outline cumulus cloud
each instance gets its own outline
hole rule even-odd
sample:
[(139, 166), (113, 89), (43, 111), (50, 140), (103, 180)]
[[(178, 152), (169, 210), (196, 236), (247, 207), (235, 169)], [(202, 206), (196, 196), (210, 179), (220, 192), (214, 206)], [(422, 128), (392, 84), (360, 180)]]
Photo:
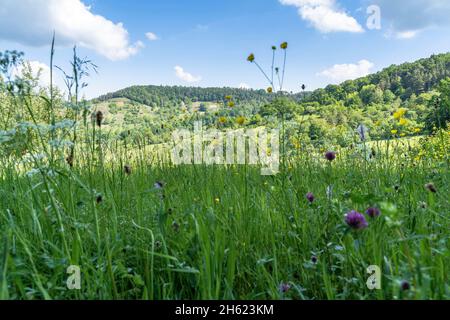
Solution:
[(294, 6), (298, 8), (298, 13), (303, 20), (307, 21), (316, 29), (323, 33), (340, 32), (345, 32), (360, 33), (365, 31), (360, 24), (356, 20), (356, 19), (349, 15), (337, 5), (336, 0), (279, 0), (281, 4)]
[(160, 39), (159, 38), (155, 33), (151, 32), (148, 32), (145, 34), (147, 39), (151, 41), (155, 41)]
[(365, 76), (371, 73), (371, 69), (375, 66), (373, 63), (367, 60), (362, 60), (355, 64), (337, 64), (328, 69), (321, 72), (318, 75), (326, 77), (337, 83), (342, 82), (346, 80), (352, 80), (361, 77)]
[(17, 69), (12, 70), (12, 74), (11, 74), (13, 78), (17, 77), (21, 77), (26, 74), (30, 74), (34, 78), (38, 78), (38, 83), (41, 87), (45, 87), (49, 86), (50, 82), (50, 68), (47, 64), (37, 61), (26, 61), (21, 65), (16, 68)]
[(95, 51), (111, 60), (120, 60), (125, 59), (137, 53), (143, 46), (143, 42), (130, 43), (128, 31), (124, 27), (122, 23), (115, 23), (100, 15), (94, 14), (89, 7), (79, 0), (0, 0), (0, 39), (4, 39), (17, 42), (29, 46), (42, 46), (50, 43), (53, 31), (55, 31), (58, 45), (78, 45)]
[(386, 34), (389, 37), (395, 37), (401, 39), (411, 39), (418, 35), (422, 31), (434, 27), (446, 27), (450, 26), (450, 19), (448, 19), (450, 12), (450, 1), (446, 0), (413, 0), (403, 1), (381, 0), (370, 0), (370, 3), (380, 6), (383, 23), (388, 31)]
[(180, 66), (175, 66), (174, 68), (176, 76), (180, 79), (186, 82), (192, 83), (201, 81), (202, 78), (199, 76), (194, 76), (191, 74), (187, 72)]

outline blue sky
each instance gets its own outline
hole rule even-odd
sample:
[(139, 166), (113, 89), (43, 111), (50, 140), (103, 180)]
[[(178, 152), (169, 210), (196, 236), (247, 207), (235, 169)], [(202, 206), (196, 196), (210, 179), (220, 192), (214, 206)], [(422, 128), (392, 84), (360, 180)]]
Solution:
[[(265, 88), (269, 86), (255, 67), (245, 60), (249, 53), (254, 53), (258, 62), (267, 69), (270, 65), (271, 47), (285, 41), (289, 43), (286, 77), (286, 90), (298, 91), (304, 82), (310, 90), (380, 70), (387, 66), (426, 57), (432, 54), (450, 51), (450, 26), (447, 18), (450, 14), (450, 0), (400, 0), (396, 1), (378, 0), (211, 0), (126, 0), (26, 0), (20, 1), (0, 0), (0, 50), (17, 49), (24, 51), (28, 60), (45, 69), (48, 62), (52, 29), (57, 31), (57, 47), (55, 64), (67, 68), (71, 53), (70, 47), (77, 43), (81, 56), (87, 56), (99, 66), (99, 74), (92, 76), (85, 91), (86, 97), (92, 97), (135, 84), (211, 86), (248, 86), (254, 88)], [(365, 25), (369, 15), (365, 12), (370, 5), (378, 5), (381, 11), (381, 29), (371, 30)], [(148, 38), (145, 33), (152, 33), (153, 37)]]

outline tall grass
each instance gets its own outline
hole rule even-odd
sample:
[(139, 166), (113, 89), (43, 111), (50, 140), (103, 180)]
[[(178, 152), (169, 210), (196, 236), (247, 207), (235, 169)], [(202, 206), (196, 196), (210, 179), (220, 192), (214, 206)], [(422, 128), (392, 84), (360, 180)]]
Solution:
[[(151, 163), (144, 157), (129, 158), (120, 150), (114, 150), (117, 157), (106, 164), (90, 167), (85, 163), (73, 168), (61, 168), (52, 176), (25, 176), (13, 162), (3, 162), (0, 171), (1, 213), (0, 227), (4, 240), (2, 250), (2, 298), (165, 299), (267, 299), (290, 298), (313, 299), (392, 299), (404, 297), (422, 299), (445, 299), (449, 297), (448, 277), (449, 265), (449, 177), (447, 171), (431, 162), (421, 163), (415, 167), (403, 166), (380, 159), (367, 164), (341, 153), (341, 159), (330, 165), (306, 156), (291, 163), (287, 175), (263, 177), (257, 168), (194, 166), (173, 167), (163, 164)], [(374, 204), (382, 209), (381, 217), (369, 221), (369, 228), (358, 232), (350, 231), (345, 225), (343, 215), (353, 209), (363, 211)], [(66, 269), (70, 265), (80, 265), (82, 272), (82, 291), (70, 291), (65, 287)], [(378, 264), (383, 272), (382, 290), (369, 291), (366, 286), (366, 267)], [(423, 186), (432, 180), (438, 190), (437, 194), (427, 191)], [(278, 286), (287, 282), (293, 287), (286, 295), (280, 292)], [(410, 282), (413, 289), (404, 292), (399, 289), (402, 280)], [(317, 199), (310, 205), (304, 195), (312, 191)], [(154, 187), (156, 181), (165, 181), (162, 189)], [(132, 170), (128, 175), (122, 167), (126, 163)], [(332, 196), (327, 190), (328, 185), (333, 185)], [(317, 257), (316, 264), (310, 259)]]
[[(225, 166), (187, 165), (175, 167), (166, 162), (155, 160), (145, 147), (133, 148), (108, 138), (99, 125), (89, 120), (89, 115), (78, 99), (78, 82), (70, 103), (74, 124), (47, 134), (40, 131), (40, 122), (34, 121), (39, 144), (29, 145), (30, 163), (13, 156), (1, 156), (0, 161), (0, 232), (3, 241), (0, 250), (0, 299), (446, 299), (450, 298), (449, 277), (450, 254), (449, 181), (448, 162), (427, 157), (417, 160), (410, 157), (408, 148), (402, 148), (399, 141), (370, 147), (376, 151), (370, 159), (356, 150), (340, 150), (337, 161), (327, 162), (317, 153), (297, 152), (295, 158), (284, 156), (283, 172), (275, 176), (261, 176), (259, 168), (252, 166)], [(372, 205), (381, 209), (381, 217), (369, 219), (368, 229), (352, 231), (344, 222), (344, 214), (352, 210), (363, 212)], [(366, 268), (377, 264), (382, 270), (382, 290), (368, 290)], [(70, 290), (66, 287), (67, 269), (71, 265), (80, 265), (82, 278), (81, 290)], [(70, 147), (47, 148), (56, 135), (70, 138)], [(19, 97), (17, 101), (34, 117), (31, 100)], [(427, 142), (449, 151), (441, 136)], [(74, 55), (74, 80), (84, 64)], [(438, 192), (428, 191), (424, 186), (432, 181)], [(316, 195), (312, 204), (305, 197), (307, 191)], [(49, 102), (51, 112), (56, 112), (52, 92)], [(53, 127), (59, 123), (51, 117)], [(280, 291), (280, 284), (289, 289)], [(405, 291), (405, 283), (411, 286)]]

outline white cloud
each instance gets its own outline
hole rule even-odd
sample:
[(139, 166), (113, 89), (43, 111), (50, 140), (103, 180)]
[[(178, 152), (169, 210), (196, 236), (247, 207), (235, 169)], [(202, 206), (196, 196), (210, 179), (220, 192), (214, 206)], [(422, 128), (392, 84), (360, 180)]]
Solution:
[(244, 83), (240, 83), (239, 86), (240, 89), (250, 89), (250, 86), (248, 84)]
[(415, 37), (420, 31), (416, 30), (412, 30), (414, 31), (401, 31), (396, 33), (396, 37), (400, 39), (410, 39)]
[(148, 40), (153, 41), (159, 40), (159, 38), (155, 33), (151, 32), (148, 32), (145, 34)]
[(34, 78), (38, 78), (38, 82), (39, 86), (44, 87), (48, 87), (50, 83), (50, 68), (47, 64), (37, 61), (25, 61), (23, 64), (19, 65), (16, 69), (12, 70), (12, 74), (10, 75), (14, 78), (17, 77), (21, 77), (26, 74), (30, 74)]
[(180, 79), (187, 82), (192, 83), (201, 81), (202, 78), (199, 76), (194, 76), (191, 74), (185, 71), (184, 70), (181, 66), (175, 66), (174, 68), (176, 76)]
[(17, 42), (29, 46), (42, 46), (50, 43), (53, 31), (55, 31), (57, 44), (66, 46), (75, 44), (93, 50), (111, 60), (120, 60), (125, 59), (137, 53), (143, 46), (142, 42), (130, 43), (128, 31), (124, 27), (122, 23), (115, 23), (102, 16), (93, 13), (89, 7), (79, 0), (0, 0), (0, 38)]
[(450, 1), (446, 0), (413, 0), (403, 1), (381, 0), (366, 0), (373, 4), (380, 6), (382, 19), (387, 31), (386, 36), (401, 39), (411, 39), (415, 37), (421, 32), (430, 28), (450, 27), (450, 19), (448, 19), (450, 12)]
[(298, 13), (303, 20), (307, 21), (316, 29), (323, 33), (340, 32), (345, 32), (360, 33), (365, 31), (360, 24), (356, 20), (356, 19), (349, 15), (342, 9), (340, 9), (335, 0), (279, 0), (281, 4), (294, 6), (298, 8)]
[(328, 69), (327, 69), (317, 74), (328, 78), (335, 82), (342, 82), (346, 80), (352, 80), (361, 77), (365, 76), (371, 73), (371, 69), (375, 66), (373, 63), (367, 60), (362, 60), (355, 64), (337, 64)]

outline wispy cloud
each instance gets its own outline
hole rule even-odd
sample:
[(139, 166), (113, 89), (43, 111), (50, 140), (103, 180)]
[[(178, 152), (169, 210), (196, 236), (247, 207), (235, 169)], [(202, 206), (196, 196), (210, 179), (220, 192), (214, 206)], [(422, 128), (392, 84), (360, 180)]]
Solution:
[(153, 41), (159, 40), (159, 38), (155, 33), (151, 32), (147, 32), (145, 35), (148, 40)]
[(174, 68), (176, 76), (180, 79), (184, 81), (189, 83), (193, 83), (198, 82), (202, 80), (202, 77), (200, 76), (194, 76), (191, 74), (187, 72), (180, 66), (175, 66)]
[(342, 82), (346, 80), (352, 80), (361, 77), (365, 76), (371, 73), (372, 68), (375, 67), (373, 63), (367, 60), (362, 60), (355, 64), (337, 64), (328, 69), (327, 69), (317, 74), (320, 76), (323, 76), (328, 78), (334, 82)]
[(58, 45), (77, 45), (94, 50), (99, 54), (111, 60), (122, 60), (136, 54), (143, 45), (142, 41), (130, 44), (128, 31), (124, 27), (122, 23), (115, 23), (100, 15), (92, 13), (90, 8), (79, 0), (36, 0), (30, 1), (0, 0), (0, 38), (17, 42), (29, 46), (41, 46), (49, 44), (55, 29)]
[(360, 24), (351, 16), (338, 6), (335, 0), (279, 0), (280, 4), (294, 6), (298, 8), (298, 13), (302, 19), (309, 22), (314, 28), (323, 33), (340, 32), (362, 33), (364, 30)]
[(198, 31), (205, 32), (209, 30), (209, 26), (207, 25), (200, 24), (196, 25), (195, 29)]
[(404, 31), (396, 32), (396, 37), (399, 39), (411, 39), (415, 37), (420, 31), (416, 30), (412, 30), (414, 31)]

